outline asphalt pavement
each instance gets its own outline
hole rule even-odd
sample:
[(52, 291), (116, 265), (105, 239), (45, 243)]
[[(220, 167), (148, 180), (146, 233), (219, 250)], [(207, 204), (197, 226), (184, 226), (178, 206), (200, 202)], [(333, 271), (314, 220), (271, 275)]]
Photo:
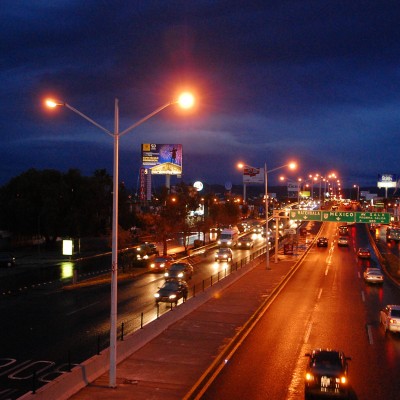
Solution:
[[(213, 286), (207, 292), (207, 298), (202, 300), (200, 295), (181, 304), (172, 311), (149, 325), (160, 325), (160, 331), (150, 340), (142, 341), (147, 328), (133, 334), (126, 346), (132, 346), (136, 349), (116, 366), (116, 388), (109, 387), (108, 359), (103, 356), (98, 362), (103, 372), (92, 382), (87, 376), (85, 367), (78, 366), (81, 380), (86, 380), (87, 386), (75, 389), (70, 385), (66, 389), (61, 382), (53, 382), (39, 389), (35, 394), (24, 395), (21, 399), (63, 399), (82, 400), (111, 399), (159, 400), (192, 399), (201, 398), (201, 394), (211, 376), (227, 362), (236, 343), (247, 334), (251, 325), (255, 323), (265, 304), (275, 296), (285, 284), (285, 279), (295, 271), (299, 261), (305, 254), (314, 237), (308, 234), (307, 238), (301, 238), (294, 255), (286, 255), (280, 250), (278, 263), (274, 263), (274, 256), (270, 260), (270, 269), (266, 270), (266, 261), (265, 254), (236, 274), (230, 275)], [(169, 323), (162, 325), (169, 318)]]

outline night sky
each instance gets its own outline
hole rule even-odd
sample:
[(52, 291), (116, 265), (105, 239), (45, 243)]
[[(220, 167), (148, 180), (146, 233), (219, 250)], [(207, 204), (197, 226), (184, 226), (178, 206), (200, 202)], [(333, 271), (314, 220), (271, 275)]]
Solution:
[[(113, 132), (114, 126), (114, 100), (119, 98), (121, 131), (177, 96), (181, 90), (192, 90), (196, 97), (196, 107), (188, 111), (170, 106), (120, 139), (120, 178), (130, 188), (137, 188), (141, 143), (178, 143), (183, 145), (183, 181), (188, 184), (198, 180), (208, 183), (241, 183), (241, 173), (234, 167), (238, 160), (259, 168), (267, 163), (269, 170), (296, 159), (300, 170), (287, 176), (295, 178), (313, 173), (326, 174), (334, 170), (346, 187), (376, 185), (378, 173), (400, 174), (399, 158), (400, 154), (400, 1), (378, 0), (207, 1), (131, 0), (1, 0), (0, 23), (1, 40), (0, 145), (0, 186), (30, 168), (66, 171), (71, 168), (79, 169), (83, 175), (90, 176), (96, 169), (105, 169), (112, 175), (113, 138), (64, 107), (48, 110), (42, 104), (47, 95), (69, 104)], [(271, 184), (279, 177), (278, 171), (269, 177)]]

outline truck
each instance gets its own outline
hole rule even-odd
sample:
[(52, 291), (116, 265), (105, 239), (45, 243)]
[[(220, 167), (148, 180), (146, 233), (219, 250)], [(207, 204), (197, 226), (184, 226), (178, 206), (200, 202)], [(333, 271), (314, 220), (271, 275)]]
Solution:
[(238, 228), (234, 227), (236, 228), (226, 228), (222, 230), (217, 242), (221, 247), (233, 247), (237, 245), (238, 240), (239, 236), (239, 232)]

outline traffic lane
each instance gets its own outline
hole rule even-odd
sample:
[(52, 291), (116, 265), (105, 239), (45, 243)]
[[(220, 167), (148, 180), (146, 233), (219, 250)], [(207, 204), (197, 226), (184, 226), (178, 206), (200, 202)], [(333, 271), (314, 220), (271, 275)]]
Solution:
[[(220, 374), (207, 390), (201, 399), (264, 399), (269, 398), (274, 399), (297, 398), (303, 398), (303, 388), (298, 388), (299, 392), (292, 392), (292, 379), (303, 382), (303, 369), (299, 375), (292, 375), (299, 361), (303, 365), (304, 340), (307, 324), (318, 297), (318, 290), (324, 277), (324, 269), (315, 267), (324, 263), (327, 254), (315, 248), (309, 253), (299, 269), (269, 308), (233, 356), (226, 363)], [(280, 268), (278, 264), (272, 268)]]
[(306, 362), (305, 353), (316, 347), (339, 348), (354, 358), (350, 366), (350, 376), (352, 388), (351, 399), (370, 399), (373, 392), (374, 398), (393, 398), (393, 384), (389, 379), (382, 379), (389, 365), (398, 366), (395, 358), (392, 362), (381, 365), (381, 353), (371, 346), (365, 307), (361, 294), (361, 286), (354, 262), (354, 253), (352, 249), (338, 248), (334, 242), (325, 254), (319, 248), (313, 248), (304, 261), (300, 269), (292, 278), (281, 295), (276, 300), (238, 351), (226, 365), (220, 375), (207, 392), (203, 399), (226, 398), (276, 398), (299, 399), (304, 397), (304, 373)]

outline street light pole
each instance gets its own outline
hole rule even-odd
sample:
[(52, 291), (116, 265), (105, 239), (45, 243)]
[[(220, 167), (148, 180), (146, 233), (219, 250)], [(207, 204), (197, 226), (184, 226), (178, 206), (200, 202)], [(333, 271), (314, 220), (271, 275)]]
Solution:
[(265, 185), (265, 197), (266, 223), (266, 269), (269, 270), (270, 268), (269, 247), (269, 235), (268, 216), (269, 212), (268, 205), (268, 174), (266, 161), (264, 165)]
[(111, 276), (111, 292), (110, 327), (110, 360), (109, 383), (109, 387), (116, 387), (117, 344), (117, 306), (118, 250), (118, 192), (119, 170), (119, 138), (143, 123), (164, 109), (173, 104), (179, 103), (182, 107), (187, 108), (192, 107), (194, 100), (190, 93), (185, 93), (180, 96), (178, 100), (168, 102), (135, 123), (123, 131), (119, 133), (119, 108), (118, 99), (115, 99), (114, 116), (114, 132), (111, 132), (83, 113), (66, 103), (55, 102), (51, 100), (46, 101), (47, 106), (53, 108), (57, 106), (64, 106), (77, 114), (108, 134), (113, 137), (114, 147), (113, 156), (114, 160), (113, 165), (113, 202), (112, 225), (112, 253)]

